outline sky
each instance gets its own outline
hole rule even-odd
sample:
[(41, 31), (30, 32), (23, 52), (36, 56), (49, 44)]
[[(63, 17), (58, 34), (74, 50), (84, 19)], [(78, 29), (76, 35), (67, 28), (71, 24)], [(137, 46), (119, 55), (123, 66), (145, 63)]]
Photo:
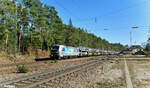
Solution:
[[(68, 24), (69, 22), (69, 20), (71, 17), (74, 27), (78, 27), (86, 29), (89, 33), (93, 33), (97, 36), (107, 40), (112, 43), (120, 43), (124, 45), (128, 44), (129, 45), (133, 44), (138, 45), (145, 43), (150, 35), (150, 0), (40, 0), (45, 4), (46, 4), (50, 6), (54, 6), (58, 12), (58, 14), (63, 21), (63, 23)], [(133, 26), (137, 26), (140, 28), (136, 29), (132, 29)], [(130, 42), (130, 38), (132, 38), (132, 43)], [(130, 33), (131, 31), (131, 35), (130, 37)]]

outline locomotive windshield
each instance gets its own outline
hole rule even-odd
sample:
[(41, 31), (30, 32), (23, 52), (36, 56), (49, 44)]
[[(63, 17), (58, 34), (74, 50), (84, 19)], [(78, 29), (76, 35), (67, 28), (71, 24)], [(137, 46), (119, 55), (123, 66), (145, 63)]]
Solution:
[(59, 50), (59, 46), (53, 46), (51, 50), (53, 52), (57, 52)]

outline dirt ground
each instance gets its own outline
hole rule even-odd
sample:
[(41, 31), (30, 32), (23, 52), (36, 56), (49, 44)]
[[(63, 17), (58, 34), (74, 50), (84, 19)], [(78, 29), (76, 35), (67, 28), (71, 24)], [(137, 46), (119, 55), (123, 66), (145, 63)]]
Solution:
[(124, 69), (124, 63), (119, 61), (115, 61), (115, 64), (110, 67), (111, 68), (106, 67), (102, 68), (104, 69), (102, 75), (101, 74), (100, 80), (97, 84), (99, 85), (99, 88), (126, 88), (125, 80)]
[(128, 64), (131, 76), (132, 81), (134, 88), (150, 88), (150, 61), (128, 61)]
[[(136, 57), (133, 61), (131, 57), (131, 60), (126, 60), (128, 68), (131, 78), (132, 84), (133, 84), (133, 88), (150, 88), (150, 60), (147, 59), (150, 59), (150, 58), (142, 59), (144, 58), (137, 58), (137, 61), (136, 59), (135, 61)], [(120, 61), (116, 61), (116, 64), (112, 66), (109, 70), (104, 72), (102, 76), (101, 74), (101, 78), (99, 82), (98, 81), (99, 88), (126, 88), (125, 72), (124, 67), (124, 61), (122, 60)], [(140, 59), (142, 60), (139, 60)]]

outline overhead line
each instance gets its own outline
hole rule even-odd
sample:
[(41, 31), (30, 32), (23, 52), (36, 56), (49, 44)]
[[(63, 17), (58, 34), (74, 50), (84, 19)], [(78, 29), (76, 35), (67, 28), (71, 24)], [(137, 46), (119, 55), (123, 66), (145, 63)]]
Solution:
[(54, 0), (56, 4), (57, 4), (65, 10), (70, 14), (76, 18), (77, 20), (81, 20), (78, 16), (74, 15), (71, 11), (66, 8), (56, 0)]
[[(102, 16), (94, 17), (93, 17), (89, 20), (93, 19), (91, 20), (95, 20), (95, 17), (96, 19), (100, 17), (100, 18), (111, 15), (115, 14), (119, 14), (118, 13), (126, 10), (132, 8), (136, 7), (142, 4), (140, 3), (138, 4), (134, 4), (125, 8), (118, 9), (118, 10), (106, 13)], [(149, 1), (150, 0), (146, 0), (141, 3), (145, 3)], [(75, 0), (71, 0), (73, 1)], [(84, 18), (84, 20), (85, 20), (85, 19)], [(87, 19), (86, 18), (86, 20), (87, 20)]]
[[(108, 16), (109, 15), (118, 14), (118, 13), (126, 10), (129, 9), (136, 7), (142, 4), (140, 3), (139, 4), (135, 4), (127, 7), (126, 8), (122, 8), (115, 11), (109, 12), (103, 15), (104, 16), (98, 16), (101, 17)], [(146, 0), (142, 2), (143, 3), (145, 3), (149, 1), (150, 0)]]
[[(75, 19), (81, 22), (83, 20), (81, 19), (77, 16), (75, 15), (69, 10), (56, 0), (54, 0), (57, 5), (58, 5), (71, 15), (74, 17), (75, 17)], [(89, 26), (85, 23), (82, 24), (86, 25), (83, 27), (86, 27), (82, 29), (86, 29), (87, 26)]]
[[(91, 18), (81, 19), (77, 16), (75, 15), (69, 10), (56, 0), (54, 0), (57, 5), (58, 5), (71, 15), (81, 22), (82, 21), (87, 21), (87, 19), (89, 20), (93, 20), (93, 21), (98, 18), (100, 17), (100, 18), (111, 15), (116, 14), (120, 12), (124, 11), (128, 9), (133, 8), (137, 6), (141, 5), (141, 3), (139, 4), (135, 4), (131, 6), (125, 7), (127, 8), (122, 8), (118, 10), (110, 12), (107, 13), (102, 16), (94, 17)], [(143, 3), (145, 3), (149, 1), (150, 0), (147, 0), (143, 1)], [(73, 1), (74, 3), (74, 0), (70, 0)], [(43, 0), (43, 1), (44, 1), (45, 0)]]
[[(81, 21), (81, 19), (77, 16), (75, 15), (69, 10), (56, 0), (53, 0), (56, 4), (62, 8), (71, 15), (76, 18), (76, 19)], [(46, 1), (46, 0), (45, 1), (43, 0), (43, 2), (47, 2)], [(45, 4), (47, 3), (43, 3)]]
[[(128, 9), (133, 8), (137, 6), (141, 5), (141, 3), (139, 4), (135, 4), (131, 6), (125, 7), (127, 8), (122, 8), (118, 10), (110, 12), (107, 13), (102, 16), (94, 17), (90, 18), (88, 18), (89, 20), (86, 19), (87, 20), (83, 19), (85, 20), (79, 18), (79, 17), (75, 15), (69, 10), (56, 0), (54, 0), (55, 3), (62, 8), (71, 15), (77, 20), (81, 22), (85, 21), (90, 22), (89, 19), (90, 20), (93, 22), (95, 21), (96, 24), (98, 22), (98, 18), (100, 17), (100, 18), (111, 15), (115, 14), (119, 14), (117, 13), (124, 11)], [(147, 0), (143, 1), (143, 3), (145, 3), (149, 1), (150, 0)], [(87, 24), (83, 23), (87, 26), (89, 25)], [(73, 2), (75, 1), (73, 0), (72, 0)]]
[(72, 0), (70, 0), (74, 3), (75, 3), (77, 7), (80, 8), (79, 4), (76, 3), (76, 1)]

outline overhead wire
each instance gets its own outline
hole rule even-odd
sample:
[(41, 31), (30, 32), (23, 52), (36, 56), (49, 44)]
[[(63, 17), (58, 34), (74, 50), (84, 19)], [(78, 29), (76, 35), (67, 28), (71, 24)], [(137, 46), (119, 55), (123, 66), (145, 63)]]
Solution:
[(53, 1), (62, 8), (71, 15), (75, 17), (77, 20), (82, 20), (77, 16), (75, 15), (69, 10), (56, 0)]
[(77, 6), (75, 7), (80, 8), (80, 5), (78, 3), (77, 4), (75, 0), (70, 0)]
[[(75, 15), (69, 10), (56, 0), (53, 0), (55, 4), (56, 4), (63, 9), (72, 16), (77, 20), (75, 21), (80, 21), (81, 22), (82, 21), (79, 17)], [(46, 0), (40, 0), (44, 3), (42, 4), (46, 4)], [(84, 23), (87, 27), (88, 25)], [(86, 27), (85, 26), (85, 28), (86, 28)]]
[[(76, 20), (76, 21), (80, 21), (81, 23), (82, 19), (81, 19), (77, 16), (75, 15), (68, 9), (56, 0), (53, 1), (62, 8), (68, 13), (73, 16)], [(83, 27), (86, 27), (82, 29), (85, 29), (88, 25), (86, 23), (82, 23), (86, 26)]]
[[(81, 22), (81, 21), (85, 21), (94, 20), (92, 21), (97, 22), (99, 17), (101, 18), (105, 16), (113, 15), (114, 14), (118, 14), (118, 13), (126, 10), (129, 9), (136, 7), (142, 4), (140, 3), (138, 4), (134, 4), (125, 8), (117, 9), (119, 10), (109, 12), (104, 14), (101, 16), (96, 17), (95, 15), (95, 17), (82, 19), (79, 17), (75, 15), (69, 10), (56, 0), (53, 0), (56, 4), (62, 8), (71, 15)], [(150, 1), (150, 0), (146, 0), (141, 3), (146, 3), (146, 2)], [(76, 6), (76, 7), (80, 8), (78, 7), (80, 6), (76, 3), (76, 5), (77, 5), (79, 6)], [(71, 1), (75, 3), (75, 2), (76, 1), (72, 0)], [(42, 0), (45, 1), (46, 3), (46, 0)]]
[[(82, 19), (74, 14), (68, 9), (59, 2), (57, 0), (53, 0), (56, 4), (62, 8), (68, 13), (74, 17), (77, 21), (84, 22), (82, 21), (89, 22), (91, 19), (91, 22), (96, 23), (98, 23), (98, 18), (103, 18), (103, 17), (112, 15), (117, 14), (128, 9), (130, 9), (138, 6), (142, 4), (141, 3), (137, 4), (134, 4), (125, 8), (122, 8), (115, 11), (109, 12), (101, 16), (96, 16), (98, 17), (94, 16), (96, 17)], [(147, 0), (143, 1), (143, 3), (145, 3), (149, 1), (150, 0)], [(72, 0), (71, 1), (75, 3), (75, 2), (76, 1)], [(79, 4), (77, 7), (79, 8)], [(88, 25), (84, 23), (86, 26)], [(45, 1), (47, 0), (43, 0)], [(77, 4), (77, 3), (76, 2), (76, 4)], [(91, 23), (90, 22), (90, 24), (91, 24)]]
[[(103, 18), (103, 17), (112, 15), (117, 14), (123, 11), (136, 7), (142, 4), (140, 3), (137, 4), (134, 4), (130, 6), (116, 10), (117, 11), (112, 11), (104, 14), (101, 16), (99, 16), (95, 17), (97, 16), (90, 18), (92, 19), (86, 18), (88, 19), (83, 19), (84, 21), (88, 20), (86, 21), (93, 20), (96, 24), (98, 20), (98, 18)], [(146, 0), (141, 3), (145, 3), (149, 1), (150, 1), (150, 0)], [(73, 1), (75, 0), (71, 0)]]
[(109, 16), (110, 15), (117, 14), (121, 12), (129, 9), (134, 8), (138, 6), (142, 5), (142, 4), (147, 2), (150, 1), (150, 0), (146, 0), (141, 3), (131, 5), (127, 7), (118, 9), (118, 10), (106, 13), (102, 16), (98, 16), (100, 17)]

